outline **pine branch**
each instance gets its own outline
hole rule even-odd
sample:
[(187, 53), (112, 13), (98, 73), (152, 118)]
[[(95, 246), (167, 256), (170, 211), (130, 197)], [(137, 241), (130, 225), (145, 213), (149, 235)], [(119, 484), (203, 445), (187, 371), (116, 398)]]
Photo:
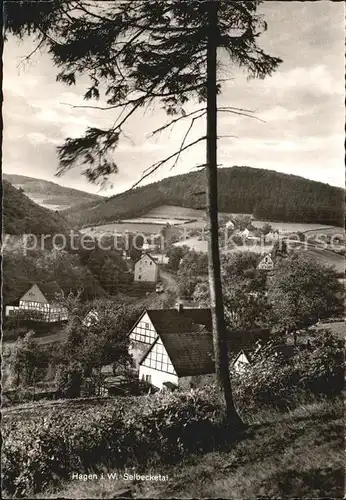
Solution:
[(182, 151), (183, 151), (183, 147), (188, 136), (196, 120), (206, 114), (206, 109), (202, 114), (197, 116), (192, 119), (187, 131), (184, 136), (181, 144), (180, 147), (178, 154), (175, 159), (174, 163), (170, 170), (172, 170), (176, 166), (178, 162)]
[(203, 136), (192, 142), (186, 146), (182, 148), (181, 148), (176, 152), (162, 160), (153, 164), (153, 165), (144, 171), (145, 172), (142, 176), (139, 181), (138, 181), (133, 185), (131, 189), (133, 189), (139, 185), (143, 180), (151, 175), (162, 166), (170, 160), (174, 158), (182, 152), (189, 148), (206, 139), (206, 136)]
[(199, 112), (203, 111), (203, 113), (199, 116), (203, 116), (206, 112), (206, 107), (204, 107), (183, 115), (177, 118), (173, 119), (168, 123), (163, 126), (156, 129), (146, 137), (150, 138), (161, 132), (166, 129), (175, 124), (181, 120), (185, 119)]

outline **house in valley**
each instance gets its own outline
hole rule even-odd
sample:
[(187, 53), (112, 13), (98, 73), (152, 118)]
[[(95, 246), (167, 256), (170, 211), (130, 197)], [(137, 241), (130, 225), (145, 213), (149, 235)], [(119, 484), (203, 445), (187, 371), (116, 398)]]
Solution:
[(152, 283), (156, 283), (158, 280), (159, 273), (158, 269), (158, 265), (155, 259), (149, 254), (145, 252), (141, 257), (135, 264), (134, 269), (134, 282)]
[(33, 283), (19, 299), (17, 304), (6, 306), (6, 316), (17, 316), (38, 321), (49, 322), (57, 322), (67, 320), (68, 316), (67, 309), (62, 306), (59, 301), (63, 295), (63, 291), (62, 290), (56, 281), (46, 283)]
[(263, 255), (257, 267), (259, 269), (263, 270), (270, 271), (274, 269), (274, 263), (272, 258), (270, 254)]
[(191, 388), (202, 386), (213, 381), (214, 377), (215, 369), (212, 333), (206, 329), (202, 324), (194, 331), (178, 332), (170, 332), (166, 331), (159, 334), (148, 351), (139, 362), (139, 379), (147, 382), (160, 389), (168, 388), (172, 389), (176, 387)]
[[(140, 380), (151, 384), (158, 389), (182, 387), (187, 388), (196, 388), (207, 384), (214, 380), (215, 374), (211, 311), (207, 308), (185, 308), (180, 301), (175, 308), (158, 310), (145, 310), (129, 332), (130, 342), (130, 353), (133, 358)], [(247, 363), (251, 361), (249, 352), (256, 351), (268, 341), (269, 330), (257, 328), (258, 329), (233, 331), (227, 339), (228, 351), (236, 356), (235, 366), (238, 371)], [(239, 349), (243, 350), (239, 354)]]
[(139, 363), (152, 346), (155, 341), (163, 334), (174, 333), (182, 333), (199, 331), (203, 326), (211, 332), (211, 316), (210, 309), (186, 309), (180, 304), (175, 308), (171, 309), (151, 310), (145, 310), (132, 328), (129, 333), (130, 343), (130, 353), (134, 360), (137, 370), (139, 367)]
[(251, 364), (251, 357), (249, 352), (245, 350), (241, 349), (234, 359), (232, 363), (232, 366), (235, 372), (240, 373), (244, 372), (245, 368)]

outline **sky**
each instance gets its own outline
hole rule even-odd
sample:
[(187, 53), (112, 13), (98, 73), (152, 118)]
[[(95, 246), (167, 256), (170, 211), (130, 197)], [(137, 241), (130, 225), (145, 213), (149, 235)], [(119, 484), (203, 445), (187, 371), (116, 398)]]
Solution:
[[(248, 80), (246, 75), (221, 57), (229, 81), (224, 84), (222, 95), (218, 99), (218, 106), (233, 106), (252, 110), (262, 121), (227, 113), (218, 114), (218, 162), (222, 167), (247, 166), (274, 170), (344, 187), (345, 183), (344, 156), (344, 14), (344, 3), (323, 0), (314, 2), (264, 2), (259, 8), (268, 24), (268, 29), (259, 39), (260, 46), (272, 55), (282, 58), (283, 62), (272, 76), (261, 80)], [(114, 112), (70, 107), (85, 104), (81, 97), (88, 86), (88, 79), (83, 77), (73, 88), (55, 81), (57, 70), (46, 53), (37, 51), (28, 62), (23, 59), (34, 48), (33, 39), (27, 38), (22, 42), (10, 36), (4, 48), (4, 108), (3, 171), (45, 179), (67, 186), (108, 196), (128, 189), (139, 180), (144, 169), (178, 149), (190, 123), (182, 121), (171, 130), (151, 138), (150, 132), (170, 120), (158, 104), (145, 112), (139, 111), (125, 128), (126, 138), (122, 138), (113, 156), (120, 172), (110, 178), (112, 185), (103, 191), (88, 182), (77, 167), (58, 179), (55, 175), (58, 164), (56, 149), (68, 137), (79, 137), (88, 126), (106, 127), (114, 121)], [(153, 182), (169, 176), (193, 171), (205, 161), (205, 143), (200, 143), (181, 155), (177, 165), (172, 169), (172, 162), (160, 170), (145, 182)], [(190, 142), (205, 134), (205, 120), (196, 121), (189, 138)], [(185, 110), (193, 110), (197, 105), (191, 103)]]

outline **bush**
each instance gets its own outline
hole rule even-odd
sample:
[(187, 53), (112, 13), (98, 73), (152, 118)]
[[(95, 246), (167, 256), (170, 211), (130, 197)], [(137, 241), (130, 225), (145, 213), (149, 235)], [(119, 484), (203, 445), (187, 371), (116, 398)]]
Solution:
[(101, 466), (118, 467), (143, 465), (151, 462), (172, 463), (180, 459), (186, 452), (209, 451), (224, 438), (223, 415), (223, 407), (217, 395), (210, 390), (201, 390), (187, 393), (157, 394), (151, 397), (126, 398), (114, 401), (97, 409), (91, 405), (73, 410), (73, 406), (65, 405), (63, 409), (53, 411), (46, 417), (40, 417), (9, 423), (3, 427), (3, 487), (6, 492), (17, 497), (22, 497), (39, 492), (60, 479), (68, 479), (72, 471), (97, 471)]
[(343, 354), (343, 341), (327, 331), (319, 331), (312, 334), (314, 338), (310, 344), (296, 349), (290, 357), (285, 357), (279, 354), (277, 346), (275, 342), (270, 343), (259, 351), (255, 357), (252, 364), (247, 367), (244, 372), (233, 375), (234, 395), (237, 405), (241, 408), (250, 410), (262, 406), (273, 406), (279, 409), (285, 409), (298, 403), (301, 398), (332, 397), (342, 393), (344, 377)]
[(68, 365), (59, 365), (57, 369), (56, 377), (55, 381), (57, 390), (59, 394), (63, 397), (68, 398), (75, 398), (80, 397), (83, 377), (83, 371), (81, 365), (77, 363), (72, 363)]

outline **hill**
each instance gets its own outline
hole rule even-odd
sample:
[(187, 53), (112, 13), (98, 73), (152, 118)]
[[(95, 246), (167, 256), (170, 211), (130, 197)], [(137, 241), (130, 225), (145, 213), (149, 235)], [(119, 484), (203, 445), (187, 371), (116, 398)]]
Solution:
[[(344, 190), (336, 187), (295, 176), (262, 169), (235, 166), (230, 168), (220, 168), (219, 173), (219, 211), (227, 213), (251, 213), (257, 218), (262, 220), (296, 222), (309, 222), (327, 225), (343, 226), (344, 202)], [(172, 177), (111, 197), (95, 206), (89, 207), (67, 209), (64, 213), (70, 222), (80, 227), (100, 224), (143, 215), (162, 205), (171, 205), (194, 209), (203, 208), (204, 203), (205, 177), (204, 172), (193, 172)]]
[(4, 233), (13, 235), (32, 234), (53, 234), (62, 233), (68, 230), (69, 226), (66, 220), (59, 214), (38, 205), (34, 202), (22, 192), (14, 187), (11, 183), (4, 179), (3, 182), (3, 223)]
[(9, 182), (18, 189), (23, 190), (26, 195), (34, 202), (42, 206), (56, 210), (58, 210), (78, 204), (94, 202), (102, 199), (102, 197), (98, 195), (62, 186), (53, 182), (27, 176), (12, 174), (3, 174), (3, 179)]

